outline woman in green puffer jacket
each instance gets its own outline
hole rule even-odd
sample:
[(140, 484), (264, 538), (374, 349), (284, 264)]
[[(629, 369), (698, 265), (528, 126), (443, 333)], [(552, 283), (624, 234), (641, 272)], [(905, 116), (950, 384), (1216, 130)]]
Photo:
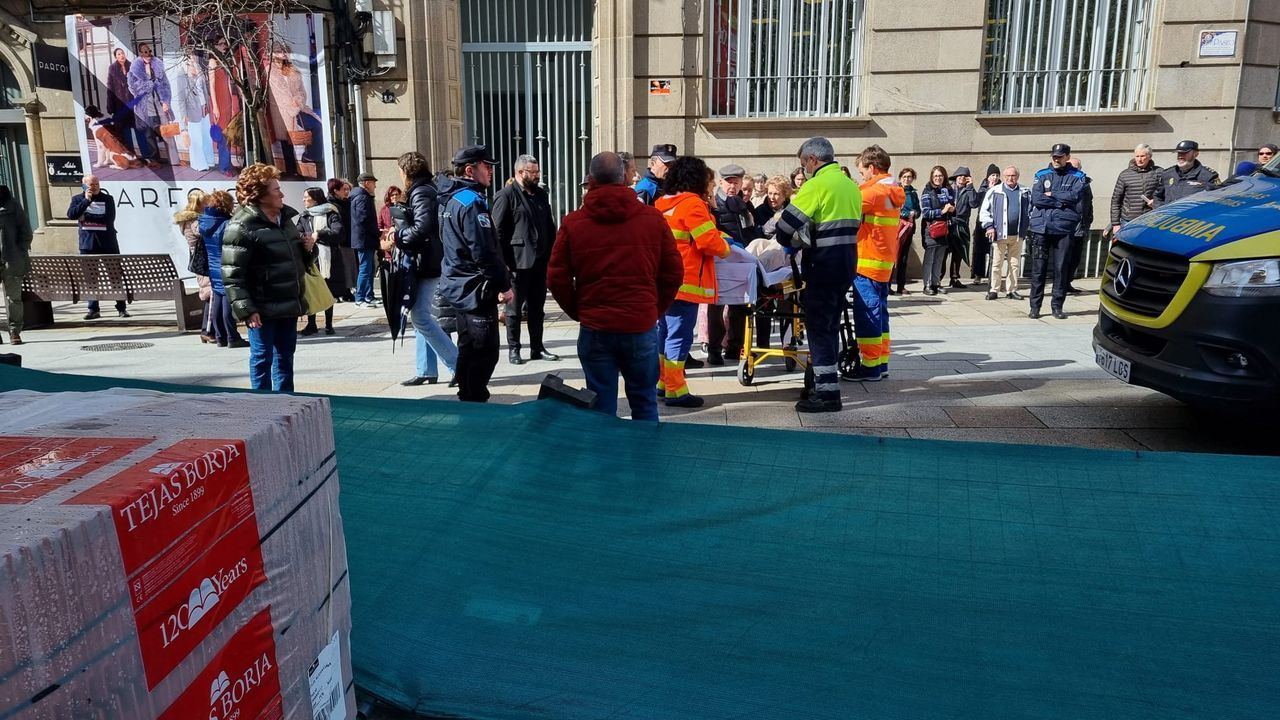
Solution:
[(222, 271), (226, 294), (236, 318), (247, 322), (250, 345), (250, 382), (252, 390), (293, 391), (293, 359), (297, 342), (297, 318), (302, 315), (302, 278), (315, 238), (302, 238), (295, 223), (298, 212), (285, 205), (279, 182), (279, 171), (273, 166), (255, 164), (242, 170), (237, 182), (236, 193), (240, 207), (228, 222), (223, 236)]

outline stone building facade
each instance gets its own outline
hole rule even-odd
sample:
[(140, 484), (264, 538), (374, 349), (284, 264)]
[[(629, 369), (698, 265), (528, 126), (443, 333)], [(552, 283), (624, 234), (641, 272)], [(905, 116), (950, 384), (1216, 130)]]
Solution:
[[(1203, 161), (1227, 176), (1237, 159), (1251, 158), (1258, 144), (1280, 139), (1277, 90), (1280, 79), (1280, 3), (1245, 0), (924, 0), (826, 0), (804, 3), (762, 0), (431, 0), (395, 4), (375, 0), (373, 8), (393, 11), (399, 40), (395, 68), (360, 83), (334, 107), (355, 128), (350, 137), (338, 137), (346, 175), (369, 169), (387, 184), (395, 177), (394, 159), (406, 149), (420, 148), (440, 167), (462, 143), (476, 140), (539, 152), (533, 138), (492, 137), (495, 126), (479, 121), (472, 59), (497, 44), (477, 42), (470, 25), (539, 7), (553, 14), (588, 16), (589, 83), (551, 89), (581, 95), (591, 110), (586, 129), (571, 127), (582, 152), (623, 148), (643, 156), (654, 143), (669, 142), (716, 165), (731, 161), (768, 174), (784, 174), (795, 166), (795, 150), (807, 136), (826, 134), (846, 162), (867, 144), (879, 143), (893, 154), (896, 167), (969, 166), (979, 173), (990, 163), (1019, 165), (1026, 175), (1045, 164), (1051, 144), (1069, 142), (1096, 183), (1098, 229), (1104, 224), (1113, 179), (1127, 162), (1135, 143), (1150, 143), (1160, 164), (1171, 164), (1173, 145), (1186, 137), (1200, 142)], [(65, 44), (62, 12), (46, 5), (0, 0), (0, 56), (7, 69), (6, 106), (0, 109), (0, 129), (22, 130), (27, 164), (7, 158), (13, 173), (29, 175), (28, 200), (50, 251), (69, 251), (74, 233), (61, 214), (73, 189), (50, 186), (39, 169), (46, 153), (76, 152), (72, 94), (35, 87), (31, 43)], [(1041, 97), (1020, 104), (1002, 80), (1035, 75), (1026, 57), (1058, 47), (1089, 45), (1102, 60), (1139, 26), (1140, 47), (1128, 38), (1125, 70), (1134, 78), (1121, 94), (1081, 74), (1076, 97)], [(809, 85), (843, 73), (857, 89), (837, 88), (811, 113), (802, 100), (782, 109), (761, 100), (789, 71), (806, 75)], [(518, 28), (502, 50), (535, 53), (583, 45), (518, 37)], [(1094, 36), (1072, 35), (1082, 12), (1100, 13), (1103, 6), (1134, 21), (1098, 21)], [(808, 55), (790, 47), (784, 64), (761, 64), (756, 56), (813, 40)], [(1013, 19), (1014, 7), (1044, 6), (1037, 18)], [(577, 181), (584, 167), (559, 167), (559, 182)], [(813, 58), (837, 44), (844, 54), (815, 64)], [(774, 27), (789, 35), (768, 45)]]

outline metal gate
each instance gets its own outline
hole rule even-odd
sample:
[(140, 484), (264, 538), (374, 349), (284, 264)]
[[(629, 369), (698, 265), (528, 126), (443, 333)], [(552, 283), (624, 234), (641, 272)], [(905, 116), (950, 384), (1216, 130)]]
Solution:
[(581, 196), (579, 184), (586, 171), (591, 153), (591, 23), (593, 4), (590, 0), (464, 0), (461, 4), (464, 76), (465, 134), (469, 142), (487, 144), (500, 163), (495, 186), (513, 175), (516, 156), (526, 153), (538, 158), (553, 210), (560, 216), (577, 207)]

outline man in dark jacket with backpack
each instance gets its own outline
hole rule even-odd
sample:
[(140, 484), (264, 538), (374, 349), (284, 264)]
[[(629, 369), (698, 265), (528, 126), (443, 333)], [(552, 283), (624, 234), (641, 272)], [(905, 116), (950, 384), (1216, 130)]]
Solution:
[(1032, 265), (1030, 283), (1030, 318), (1039, 319), (1046, 283), (1051, 263), (1054, 273), (1051, 307), (1055, 319), (1065, 319), (1064, 304), (1069, 280), (1067, 273), (1071, 239), (1078, 231), (1084, 214), (1083, 205), (1088, 195), (1088, 186), (1085, 174), (1070, 165), (1071, 147), (1060, 142), (1051, 149), (1051, 165), (1036, 173), (1031, 189), (1031, 218), (1029, 227)]
[(547, 289), (546, 282), (547, 268), (556, 234), (556, 228), (547, 193), (540, 185), (540, 169), (538, 161), (530, 155), (520, 155), (515, 162), (515, 180), (496, 194), (492, 211), (493, 220), (502, 247), (504, 260), (511, 275), (514, 297), (507, 306), (505, 321), (510, 364), (519, 366), (524, 362), (520, 355), (522, 320), (528, 319), (530, 360), (558, 361), (559, 357), (545, 349), (543, 342), (543, 327)]
[[(439, 232), (439, 208), (437, 187), (427, 158), (417, 151), (402, 154), (398, 160), (402, 184), (406, 189), (405, 207), (393, 207), (391, 212), (395, 226), (395, 244), (402, 254), (400, 260), (413, 278), (413, 303), (410, 316), (416, 332), (416, 375), (400, 384), (408, 387), (438, 382), (437, 361), (442, 361), (451, 374), (456, 374), (458, 349), (437, 320), (434, 307), (442, 265), (443, 249)], [(397, 302), (396, 298), (384, 298), (384, 302)]]

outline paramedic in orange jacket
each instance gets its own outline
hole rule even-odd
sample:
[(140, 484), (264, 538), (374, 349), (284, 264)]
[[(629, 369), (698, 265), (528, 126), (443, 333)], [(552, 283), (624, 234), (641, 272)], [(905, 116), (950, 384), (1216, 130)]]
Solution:
[(660, 377), (657, 390), (667, 406), (695, 408), (702, 406), (705, 400), (689, 393), (684, 373), (685, 361), (692, 345), (699, 304), (716, 304), (717, 298), (715, 259), (729, 256), (730, 246), (718, 230), (707, 201), (714, 187), (714, 175), (703, 160), (693, 157), (679, 157), (669, 166), (662, 188), (665, 194), (655, 201), (655, 207), (663, 214), (671, 229), (684, 264), (684, 277), (675, 300), (659, 321)]
[(899, 246), (898, 233), (901, 209), (905, 202), (905, 190), (890, 177), (891, 156), (877, 144), (864, 149), (856, 162), (864, 182), (859, 186), (862, 193), (863, 221), (859, 229), (857, 273), (854, 283), (854, 309), (855, 331), (861, 359), (860, 365), (849, 379), (864, 382), (877, 381), (887, 376), (890, 351), (889, 315), (887, 304), (888, 291)]

